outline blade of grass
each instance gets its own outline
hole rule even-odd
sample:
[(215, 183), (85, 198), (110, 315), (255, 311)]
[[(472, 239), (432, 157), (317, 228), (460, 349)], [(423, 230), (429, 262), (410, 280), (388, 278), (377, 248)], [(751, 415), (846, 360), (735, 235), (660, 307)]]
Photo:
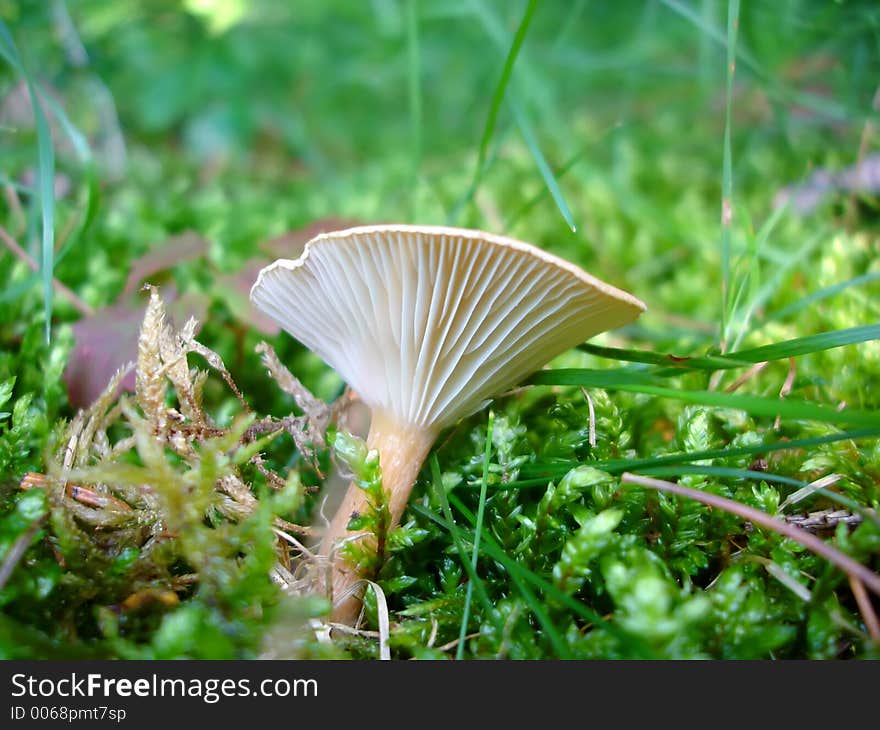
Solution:
[[(661, 0), (662, 3), (688, 21), (727, 50), (729, 54), (731, 48), (729, 26), (727, 36), (698, 13), (689, 5), (678, 0)], [(749, 69), (757, 74), (764, 75), (755, 60), (740, 50), (736, 55)]]
[(412, 176), (411, 185), (411, 216), (414, 223), (418, 221), (419, 211), (419, 173), (421, 165), (422, 151), (422, 105), (419, 18), (418, 0), (407, 0), (406, 13), (407, 26), (408, 90), (410, 121), (411, 163)]
[[(18, 258), (27, 264), (35, 273), (39, 273), (39, 265), (1, 225), (0, 227), (0, 241)], [(52, 282), (53, 286), (58, 292), (65, 299), (83, 316), (90, 316), (94, 314), (94, 309), (80, 298), (70, 289), (61, 282), (53, 277)], [(28, 289), (33, 282), (30, 278), (25, 280)]]
[(732, 352), (729, 357), (750, 362), (761, 362), (771, 360), (778, 360), (849, 345), (880, 339), (880, 325), (866, 325), (831, 331), (754, 348)]
[[(561, 639), (559, 634), (537, 597), (528, 588), (525, 584), (527, 580), (522, 573), (516, 572), (516, 579), (513, 574), (517, 571), (508, 569), (508, 573), (516, 586), (521, 593), (527, 606), (535, 613), (560, 656), (568, 656), (567, 646)], [(450, 524), (454, 527), (455, 523), (451, 521), (451, 513), (447, 515), (445, 520), (424, 506), (416, 504), (411, 507), (416, 511), (445, 529), (450, 530)], [(492, 557), (495, 561), (503, 564), (503, 558), (499, 559), (497, 547), (492, 544), (487, 548), (488, 543), (484, 543), (484, 551)], [(476, 518), (468, 511), (465, 515), (473, 524)], [(444, 511), (444, 515), (448, 506), (448, 500)], [(572, 598), (571, 603), (578, 605)], [(467, 562), (466, 567), (471, 565)], [(614, 633), (612, 629), (609, 633)]]
[(8, 186), (15, 190), (18, 193), (23, 193), (29, 195), (35, 194), (34, 193), (33, 189), (29, 186), (23, 184), (8, 177), (1, 172), (0, 173), (0, 185), (5, 187)]
[(731, 244), (733, 212), (733, 175), (731, 135), (732, 119), (733, 82), (735, 71), (737, 34), (739, 18), (739, 0), (730, 0), (728, 4), (727, 57), (725, 107), (725, 122), (723, 138), (722, 187), (721, 216), (721, 265), (722, 269), (721, 298), (721, 316), (720, 327), (722, 352), (726, 349), (730, 314), (728, 310), (731, 282)]
[[(488, 417), (483, 463), (483, 469), (477, 518), (474, 535), (474, 539), (471, 560), (471, 567), (476, 574), (485, 507), (492, 443), (492, 433), (494, 417), (490, 409)], [(463, 656), (465, 639), (470, 611), (470, 607), (473, 591), (473, 582), (469, 581), (466, 592), (456, 658), (460, 660)]]
[(0, 19), (0, 53), (24, 79), (26, 85), (34, 119), (37, 137), (37, 182), (36, 186), (41, 216), (41, 275), (42, 281), (45, 324), (45, 337), (47, 344), (51, 338), (51, 326), (54, 268), (54, 227), (55, 209), (54, 190), (55, 168), (54, 149), (48, 122), (44, 113), (33, 78), (24, 64), (12, 36), (4, 22)]
[(740, 302), (745, 294), (749, 294), (748, 305), (743, 307), (745, 313), (740, 316), (740, 332), (735, 340), (738, 344), (747, 329), (755, 310), (778, 289), (778, 282), (792, 264), (799, 263), (805, 255), (813, 246), (818, 239), (818, 235), (814, 235), (811, 242), (802, 246), (799, 256), (791, 257), (786, 251), (783, 260), (783, 266), (773, 268), (774, 273), (768, 282), (761, 286), (760, 279), (762, 258), (766, 257), (767, 252), (773, 250), (770, 244), (770, 236), (788, 211), (783, 207), (778, 207), (754, 235), (748, 235), (746, 248), (737, 264), (737, 269), (741, 263), (747, 270), (743, 276), (733, 301), (730, 305), (731, 323), (735, 320), (741, 308)]
[[(560, 166), (556, 173), (555, 178), (557, 182), (569, 173), (575, 166), (580, 161), (587, 155), (598, 142), (621, 127), (623, 123), (617, 122), (608, 126), (598, 134), (597, 139), (581, 148)], [(511, 216), (505, 223), (505, 230), (510, 231), (551, 191), (545, 186), (538, 191), (517, 210)]]
[(478, 150), (477, 160), (474, 173), (470, 187), (463, 203), (469, 202), (473, 197), (478, 189), (482, 178), (490, 146), (495, 130), (499, 113), (512, 73), (517, 57), (527, 34), (529, 27), (538, 5), (538, 0), (529, 0), (518, 27), (507, 55), (500, 79), (493, 93)]
[(46, 519), (46, 516), (40, 516), (32, 521), (28, 527), (22, 531), (3, 557), (2, 564), (0, 564), (0, 591), (4, 588), (6, 583), (27, 551)]
[[(708, 466), (686, 465), (663, 467), (649, 467), (641, 468), (637, 466), (628, 469), (626, 464), (613, 469), (603, 469), (601, 462), (581, 464), (616, 475), (628, 471), (648, 476), (679, 476), (683, 474), (690, 474), (734, 478), (749, 479), (793, 485), (803, 485), (802, 490), (810, 486), (801, 481), (788, 477), (750, 470)], [(880, 527), (880, 517), (847, 497), (823, 488), (813, 488), (811, 494), (819, 494), (876, 524)], [(493, 489), (500, 490), (519, 489), (533, 487), (547, 487), (549, 478), (539, 478), (518, 480), (497, 485)], [(474, 485), (465, 485), (465, 488), (474, 488)]]
[(0, 18), (0, 55), (18, 74), (23, 75), (24, 71), (18, 51), (13, 38), (4, 21)]
[[(809, 238), (807, 242), (793, 254), (787, 252), (782, 255), (782, 260), (773, 262), (772, 274), (752, 298), (740, 320), (740, 326), (732, 345), (734, 349), (738, 348), (748, 333), (755, 313), (761, 307), (776, 293), (783, 284), (785, 278), (802, 265), (809, 264), (813, 252), (826, 237), (826, 231), (822, 229)], [(767, 254), (768, 248), (759, 253), (764, 258), (770, 258)]]
[(653, 377), (646, 371), (641, 371), (634, 368), (620, 368), (604, 370), (590, 369), (561, 369), (544, 370), (536, 372), (527, 380), (526, 384), (535, 385), (580, 385), (586, 387), (602, 388), (611, 389), (615, 388), (623, 390), (625, 385), (647, 387), (653, 385), (660, 385), (664, 382)]
[[(832, 473), (826, 475), (807, 484), (794, 492), (790, 493), (779, 505), (779, 511), (782, 512), (788, 507), (810, 497), (816, 493), (824, 494), (827, 488), (837, 483), (844, 475), (836, 473)], [(874, 521), (880, 524), (880, 516), (875, 516)]]
[[(505, 223), (504, 228), (509, 232), (539, 203), (540, 203), (549, 192), (548, 188), (544, 187), (539, 190), (517, 210), (510, 217)], [(557, 172), (556, 177), (557, 181), (563, 178), (589, 151), (589, 147), (584, 147), (564, 163)]]
[[(763, 444), (688, 452), (641, 459), (597, 461), (589, 463), (589, 465), (612, 474), (618, 474), (625, 470), (639, 471), (646, 468), (668, 464), (676, 464), (709, 459), (759, 455), (790, 449), (806, 449), (817, 446), (841, 441), (880, 437), (880, 428), (866, 428), (821, 436), (779, 441)], [(526, 475), (537, 473), (544, 474), (550, 477), (561, 476), (577, 466), (580, 462), (565, 462), (557, 464), (539, 464), (525, 465), (520, 471)], [(508, 486), (513, 486), (521, 482), (509, 482)]]
[(572, 3), (568, 13), (561, 25), (561, 29), (556, 38), (550, 54), (556, 54), (564, 47), (575, 25), (577, 19), (582, 13), (587, 0), (577, 0)]
[[(810, 489), (810, 494), (819, 494), (880, 526), (880, 516), (845, 496), (831, 490), (793, 478), (761, 471), (710, 465), (680, 464), (658, 465), (654, 464), (644, 465), (640, 462), (655, 460), (622, 460), (618, 462), (590, 462), (570, 464), (568, 468), (559, 471), (560, 475), (579, 466), (587, 466), (614, 475), (627, 471), (648, 476), (677, 476), (688, 474), (763, 481), (796, 487), (800, 490)], [(535, 487), (546, 487), (550, 478), (546, 478), (523, 479), (495, 485), (492, 490), (505, 490)], [(705, 452), (679, 455), (690, 461), (703, 460)], [(476, 489), (476, 484), (464, 484), (463, 488)], [(719, 455), (726, 456), (727, 452), (719, 451)]]
[(779, 320), (801, 311), (818, 302), (836, 295), (852, 287), (880, 280), (880, 272), (871, 272), (851, 279), (822, 288), (777, 311), (771, 313), (763, 318), (761, 325), (770, 321)]
[[(511, 90), (507, 90), (506, 96), (514, 121), (522, 136), (548, 191), (570, 230), (577, 231), (573, 216), (555, 176), (542, 151), (527, 115)], [(502, 50), (517, 40), (511, 41), (506, 30), (505, 24), (500, 21), (487, 3), (474, 0), (472, 4), (475, 12), (492, 41)], [(527, 67), (519, 75), (524, 75), (530, 86), (540, 83), (536, 79), (532, 78)]]
[(50, 94), (44, 92), (40, 89), (40, 97), (48, 109), (57, 120), (62, 130), (70, 141), (83, 168), (86, 182), (86, 192), (85, 213), (80, 223), (56, 253), (54, 265), (58, 265), (75, 245), (87, 233), (96, 217), (100, 198), (100, 189), (97, 168), (90, 148), (87, 139), (72, 122), (63, 108)]
[[(652, 653), (647, 646), (624, 630), (607, 620), (584, 604), (556, 587), (513, 559), (487, 534), (484, 541), (484, 551), (492, 559), (499, 563), (512, 577), (516, 575), (525, 583), (532, 585), (546, 597), (550, 598), (591, 624), (599, 627), (608, 632), (631, 650), (634, 656), (641, 658), (652, 658)], [(465, 518), (471, 525), (475, 524), (476, 516), (452, 493), (449, 497), (451, 503)]]
[(571, 211), (566, 201), (556, 178), (541, 150), (530, 124), (523, 110), (514, 98), (510, 97), (508, 103), (513, 113), (514, 119), (522, 135), (548, 190), (563, 218), (571, 231), (576, 232), (576, 228)]
[(739, 410), (761, 417), (819, 421), (830, 424), (846, 424), (858, 426), (880, 426), (880, 412), (864, 411), (846, 409), (838, 410), (804, 401), (735, 394), (712, 391), (682, 390), (658, 386), (628, 378), (615, 382), (614, 378), (602, 377), (603, 371), (596, 371), (573, 369), (556, 369), (537, 372), (528, 382), (533, 385), (569, 385), (589, 387), (602, 387), (606, 389), (640, 393), (679, 400), (687, 403)]
[[(803, 481), (780, 475), (758, 471), (715, 466), (695, 465), (678, 465), (680, 466), (638, 468), (629, 470), (648, 476), (659, 476), (664, 477), (688, 474), (756, 480), (782, 484), (805, 489), (811, 486)], [(815, 487), (811, 492), (819, 494), (880, 526), (880, 517), (847, 497), (822, 487)]]
[[(474, 585), (478, 597), (487, 615), (499, 631), (503, 629), (493, 605), (488, 596), (485, 586), (471, 563), (452, 514), (447, 495), (442, 483), (442, 478), (436, 454), (431, 456), (431, 468), (434, 490), (446, 519), (446, 523), (439, 522), (449, 531), (463, 566), (469, 577), (469, 585)], [(426, 512), (433, 514), (428, 510), (420, 508)], [(418, 505), (413, 506), (418, 509)]]
[[(703, 370), (710, 371), (745, 367), (760, 362), (781, 360), (830, 349), (880, 339), (880, 325), (864, 325), (855, 327), (825, 332), (759, 347), (733, 351), (723, 356), (678, 356), (673, 354), (598, 346), (587, 343), (579, 345), (577, 349), (600, 357), (627, 362), (633, 362), (667, 367), (661, 370), (635, 371), (645, 376), (664, 376), (681, 374), (682, 370)], [(609, 370), (600, 372), (629, 372)]]
[(571, 659), (572, 655), (567, 643), (559, 632), (546, 609), (520, 576), (514, 572), (509, 575), (525, 600), (526, 604), (536, 617), (547, 635), (559, 659)]
[(581, 351), (601, 357), (627, 362), (633, 362), (671, 367), (680, 370), (704, 370), (711, 371), (715, 370), (750, 366), (752, 362), (739, 360), (734, 353), (723, 356), (679, 356), (666, 353), (608, 347), (585, 343), (576, 347)]
[(37, 140), (39, 205), (41, 210), (42, 245), (41, 265), (45, 326), (45, 338), (47, 345), (51, 339), (51, 329), (54, 270), (54, 229), (55, 209), (54, 190), (55, 168), (54, 150), (48, 123), (30, 79), (28, 79), (28, 86), (36, 122)]
[[(464, 208), (474, 197), (476, 190), (470, 185), (455, 201), (451, 206), (448, 214), (446, 218), (447, 225), (454, 225), (459, 219)], [(484, 165), (483, 174), (487, 173), (493, 166), (497, 158), (498, 150), (502, 145), (504, 140), (512, 127), (508, 125), (503, 125), (494, 136)]]
[[(803, 106), (807, 109), (838, 119), (844, 120), (853, 115), (859, 115), (862, 111), (844, 101), (832, 100), (815, 93), (805, 92), (781, 85), (777, 79), (762, 68), (754, 57), (740, 49), (736, 49), (736, 58), (758, 79), (764, 84), (769, 97), (782, 104)], [(661, 0), (662, 3), (688, 21), (721, 46), (729, 49), (729, 40), (721, 30), (696, 13), (691, 6), (679, 0)]]

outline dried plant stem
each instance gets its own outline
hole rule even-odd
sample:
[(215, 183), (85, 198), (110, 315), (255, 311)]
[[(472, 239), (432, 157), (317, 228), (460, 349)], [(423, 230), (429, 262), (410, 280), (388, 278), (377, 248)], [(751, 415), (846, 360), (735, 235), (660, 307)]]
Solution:
[(750, 367), (736, 380), (731, 384), (725, 388), (725, 392), (730, 393), (735, 391), (746, 382), (765, 369), (769, 364), (769, 362), (765, 361), (756, 363)]
[(595, 448), (597, 444), (595, 411), (593, 402), (586, 388), (581, 387), (581, 391), (588, 405), (589, 421), (589, 428), (588, 432), (589, 444), (591, 448)]
[(869, 597), (862, 582), (850, 574), (849, 581), (851, 589), (868, 632), (873, 641), (880, 643), (880, 622)]
[(23, 532), (19, 536), (13, 544), (6, 555), (0, 568), (0, 591), (3, 588), (11, 576), (15, 568), (27, 550), (32, 540), (41, 527), (45, 518), (38, 518)]
[(876, 574), (852, 558), (813, 535), (798, 527), (775, 518), (764, 512), (727, 498), (689, 488), (669, 482), (626, 472), (621, 477), (621, 481), (675, 494), (693, 499), (709, 506), (734, 514), (748, 521), (796, 541), (808, 549), (826, 559), (850, 576), (856, 578), (875, 594), (880, 596), (880, 575)]
[[(398, 525), (404, 511), (416, 478), (436, 436), (433, 431), (420, 431), (408, 426), (404, 427), (375, 413), (367, 440), (368, 448), (378, 450), (384, 491), (387, 497), (390, 516), (389, 530)], [(320, 544), (319, 554), (332, 559), (331, 578), (334, 606), (331, 621), (354, 625), (360, 611), (363, 586), (353, 590), (353, 586), (364, 578), (359, 566), (347, 561), (339, 551), (342, 546), (353, 541), (369, 541), (375, 545), (375, 537), (368, 533), (351, 532), (347, 528), (352, 516), (365, 514), (371, 507), (366, 493), (355, 483), (351, 483)]]
[[(439, 647), (437, 647), (437, 651), (442, 652), (449, 651), (457, 647), (461, 640), (460, 638), (457, 638)], [(469, 640), (480, 636), (480, 632), (477, 632), (466, 635), (464, 638), (465, 640)]]
[[(785, 398), (792, 390), (796, 376), (796, 363), (795, 358), (791, 357), (789, 359), (789, 368), (787, 376), (781, 389), (779, 395), (780, 399)], [(778, 430), (780, 428), (781, 416), (777, 416), (773, 425), (774, 430)]]
[(10, 210), (11, 210), (13, 217), (17, 223), (17, 227), (20, 232), (26, 230), (26, 216), (22, 207), (20, 199), (16, 191), (14, 186), (10, 184), (6, 184), (3, 188), (4, 192), (4, 197)]
[[(79, 312), (84, 316), (90, 316), (94, 314), (94, 309), (80, 298), (76, 294), (57, 279), (53, 278), (53, 285), (58, 294), (64, 298)], [(0, 227), (0, 237), (8, 249), (17, 257), (24, 262), (35, 272), (39, 270), (39, 265), (18, 243), (1, 225)]]

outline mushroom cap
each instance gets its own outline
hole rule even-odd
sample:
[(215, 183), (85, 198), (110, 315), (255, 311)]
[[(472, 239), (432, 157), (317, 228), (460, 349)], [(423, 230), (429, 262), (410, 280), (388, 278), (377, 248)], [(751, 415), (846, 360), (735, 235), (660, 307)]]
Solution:
[(250, 293), (253, 303), (338, 372), (373, 410), (400, 424), (436, 431), (482, 408), (488, 399), (516, 384), (561, 353), (599, 333), (632, 322), (646, 307), (635, 297), (597, 279), (576, 266), (527, 243), (479, 231), (446, 227), (378, 224), (322, 234), (311, 240), (298, 260), (279, 259), (261, 271)]

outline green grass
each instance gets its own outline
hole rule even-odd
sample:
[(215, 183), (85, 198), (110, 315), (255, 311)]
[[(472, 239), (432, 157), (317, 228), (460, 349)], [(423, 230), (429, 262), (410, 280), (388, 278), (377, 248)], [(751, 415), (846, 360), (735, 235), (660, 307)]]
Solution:
[[(62, 374), (81, 354), (74, 345), (82, 312), (52, 284), (54, 277), (97, 311), (117, 303), (130, 272), (171, 237), (191, 230), (207, 239), (206, 254), (192, 261), (169, 257), (147, 278), (165, 294), (178, 293), (178, 326), (193, 308), (204, 322), (197, 339), (220, 355), (256, 418), (301, 412), (267, 376), (254, 347), (266, 338), (292, 373), (324, 401), (341, 393), (340, 379), (285, 334), (262, 334), (242, 303), (249, 280), (234, 279), (267, 240), (323, 220), (464, 224), (533, 242), (645, 300), (649, 308), (638, 322), (567, 352), (517, 390), (440, 435), (400, 528), (388, 536), (389, 558), (373, 577), (387, 600), (392, 658), (878, 658), (869, 607), (855, 597), (847, 572), (800, 543), (716, 507), (734, 502), (788, 524), (823, 509), (839, 517), (817, 537), (874, 573), (880, 571), (880, 330), (877, 193), (831, 196), (808, 216), (773, 202), (780, 190), (823, 168), (840, 171), (877, 147), (878, 11), (874, 3), (694, 1), (618, 4), (482, 0), (304, 4), (294, 15), (270, 0), (247, 1), (245, 15), (225, 30), (175, 0), (68, 3), (71, 37), (47, 5), (0, 0), (0, 95), (16, 92), (21, 103), (0, 102), (0, 226), (39, 264), (37, 272), (5, 246), (0, 256), (0, 657), (166, 658), (378, 656), (380, 648), (369, 632), (322, 645), (307, 626), (327, 608), (321, 600), (286, 596), (266, 576), (278, 557), (272, 519), (308, 525), (320, 504), (315, 490), (335, 469), (330, 448), (304, 459), (286, 434), (262, 443), (264, 465), (287, 481), (283, 490), (220, 437), (204, 440), (198, 468), (169, 456), (166, 473), (209, 493), (212, 478), (235, 469), (259, 501), (247, 519), (197, 515), (157, 548), (129, 524), (84, 529), (95, 516), (49, 487), (18, 488), (26, 472), (49, 474), (64, 457), (62, 433), (75, 414)], [(232, 440), (242, 408), (215, 370), (200, 393), (207, 413)], [(633, 481), (624, 475), (668, 480), (704, 494), (716, 508)], [(157, 456), (143, 440), (107, 473), (132, 475)], [(385, 610), (368, 590), (365, 629), (385, 631)], [(123, 437), (132, 412), (113, 410), (108, 439)], [(119, 312), (101, 321), (109, 337)], [(97, 348), (122, 348), (112, 337)]]

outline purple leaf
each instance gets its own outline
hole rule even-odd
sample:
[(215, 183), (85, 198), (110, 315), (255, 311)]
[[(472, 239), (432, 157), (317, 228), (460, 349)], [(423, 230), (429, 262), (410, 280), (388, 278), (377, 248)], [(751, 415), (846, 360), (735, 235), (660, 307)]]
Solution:
[[(136, 360), (138, 335), (146, 306), (141, 295), (125, 296), (120, 302), (97, 311), (91, 316), (85, 317), (72, 325), (75, 344), (63, 376), (68, 392), (70, 403), (75, 407), (86, 407), (103, 391), (113, 374), (125, 364)], [(178, 328), (191, 316), (202, 319), (208, 308), (207, 296), (196, 294), (186, 294), (178, 298), (172, 285), (163, 291), (170, 318)], [(135, 374), (131, 371), (121, 383), (121, 389), (129, 391), (134, 391)]]

